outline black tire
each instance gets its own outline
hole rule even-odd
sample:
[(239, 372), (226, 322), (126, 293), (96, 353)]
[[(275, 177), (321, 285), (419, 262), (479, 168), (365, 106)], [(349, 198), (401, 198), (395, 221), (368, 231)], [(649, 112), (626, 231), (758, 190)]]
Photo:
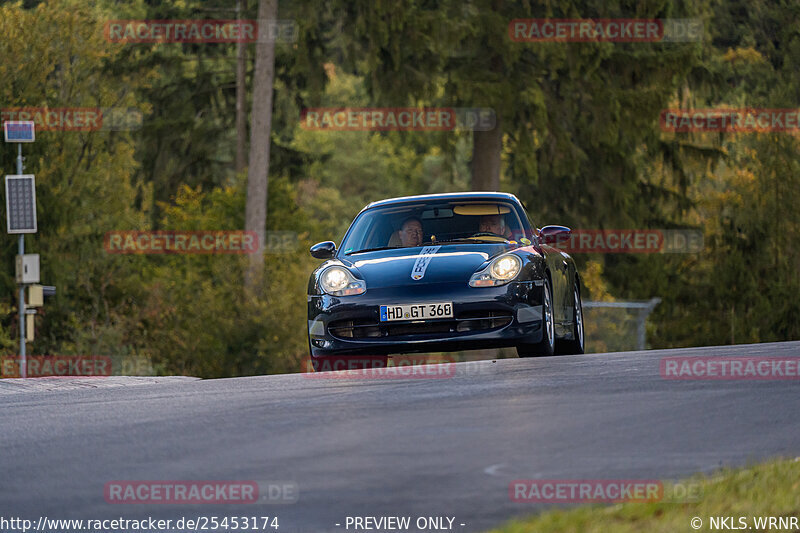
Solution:
[(584, 354), (585, 350), (585, 337), (583, 315), (579, 284), (578, 280), (576, 277), (573, 288), (573, 326), (572, 331), (573, 339), (557, 340), (556, 353), (560, 355)]
[(545, 279), (545, 283), (543, 287), (543, 300), (542, 313), (543, 317), (542, 338), (540, 342), (530, 344), (524, 343), (517, 345), (516, 349), (519, 357), (549, 356), (553, 355), (555, 342), (554, 320), (554, 316), (552, 294), (552, 287), (549, 279)]

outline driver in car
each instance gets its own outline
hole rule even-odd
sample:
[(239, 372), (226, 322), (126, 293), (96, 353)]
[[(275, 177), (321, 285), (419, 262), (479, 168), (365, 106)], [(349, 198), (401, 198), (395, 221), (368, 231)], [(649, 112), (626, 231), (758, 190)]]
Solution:
[(511, 237), (512, 233), (506, 226), (504, 216), (499, 214), (492, 215), (485, 215), (481, 217), (479, 225), (479, 233), (491, 233), (503, 237), (507, 239)]
[(403, 221), (399, 230), (395, 231), (391, 236), (387, 245), (390, 247), (417, 247), (422, 245), (423, 237), (423, 229), (421, 221), (415, 217), (409, 217)]
[(399, 233), (400, 240), (403, 247), (416, 247), (421, 246), (423, 238), (423, 229), (421, 221), (415, 217), (411, 217), (404, 221), (398, 233)]

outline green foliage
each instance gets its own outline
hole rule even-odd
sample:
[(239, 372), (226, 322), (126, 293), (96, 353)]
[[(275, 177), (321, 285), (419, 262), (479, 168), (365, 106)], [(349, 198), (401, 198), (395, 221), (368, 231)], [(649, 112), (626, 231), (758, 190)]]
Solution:
[[(149, 196), (149, 185), (134, 181), (134, 143), (129, 132), (38, 131), (36, 143), (25, 146), (26, 170), (36, 174), (39, 234), (27, 237), (27, 249), (42, 256), (42, 280), (58, 287), (58, 299), (45, 308), (37, 342), (33, 346), (34, 353), (93, 353), (97, 345), (109, 350), (124, 349), (126, 313), (128, 280), (137, 275), (136, 269), (112, 262), (102, 249), (103, 232), (125, 225), (143, 226), (147, 214), (134, 208), (136, 198)], [(39, 5), (30, 11), (18, 4), (0, 6), (0, 75), (4, 81), (0, 88), (2, 107), (125, 107), (138, 105), (131, 91), (140, 81), (124, 75), (114, 76), (106, 71), (106, 62), (118, 51), (103, 40), (102, 25), (107, 13), (78, 1), (64, 1)], [(16, 248), (16, 236), (2, 235), (2, 282), (16, 311), (15, 286), (11, 276)], [(7, 172), (14, 168), (12, 145), (3, 145), (0, 163)], [(16, 330), (15, 314), (4, 316), (3, 337)], [(37, 35), (36, 39), (23, 38), (23, 35)]]

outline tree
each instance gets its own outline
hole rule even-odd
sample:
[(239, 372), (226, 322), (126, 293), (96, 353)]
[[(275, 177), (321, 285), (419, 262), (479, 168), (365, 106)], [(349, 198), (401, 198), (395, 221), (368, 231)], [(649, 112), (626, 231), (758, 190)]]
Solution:
[(258, 13), (259, 31), (258, 41), (256, 45), (255, 64), (253, 79), (253, 98), (251, 120), (251, 132), (245, 222), (245, 229), (256, 233), (259, 244), (258, 252), (250, 254), (250, 261), (245, 279), (248, 291), (255, 289), (263, 269), (264, 262), (263, 251), (266, 234), (267, 205), (271, 136), (272, 126), (272, 99), (275, 63), (275, 43), (265, 26), (277, 20), (277, 0), (260, 0)]
[[(237, 173), (242, 172), (246, 167), (246, 159), (245, 155), (246, 145), (247, 124), (246, 103), (246, 69), (247, 65), (246, 60), (247, 57), (245, 43), (238, 42), (236, 48), (236, 133), (237, 131), (235, 169)], [(241, 17), (241, 8), (242, 0), (236, 0), (236, 9), (237, 19)]]
[[(557, 3), (507, 2), (500, 0), (374, 2), (363, 0), (338, 4), (344, 27), (353, 28), (347, 49), (352, 69), (363, 69), (371, 95), (383, 105), (411, 104), (493, 108), (498, 118), (494, 130), (473, 133), (472, 189), (512, 188), (544, 215), (550, 212), (573, 222), (594, 223), (608, 218), (612, 224), (631, 207), (644, 214), (652, 209), (642, 198), (633, 155), (638, 147), (658, 137), (657, 116), (689, 70), (699, 61), (699, 44), (651, 43), (535, 43), (515, 42), (508, 36), (509, 23), (518, 18), (663, 18), (691, 15), (703, 6), (686, 6), (678, 0), (628, 9), (601, 1)], [(592, 213), (594, 220), (586, 220), (585, 213)]]

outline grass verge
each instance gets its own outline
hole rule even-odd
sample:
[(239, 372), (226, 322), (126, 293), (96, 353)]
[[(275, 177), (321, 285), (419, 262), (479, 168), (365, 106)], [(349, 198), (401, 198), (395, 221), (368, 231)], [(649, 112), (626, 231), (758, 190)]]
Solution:
[[(586, 505), (565, 509), (552, 509), (526, 519), (510, 521), (492, 533), (565, 532), (600, 533), (615, 532), (677, 532), (716, 531), (722, 529), (736, 529), (752, 531), (797, 531), (800, 518), (800, 458), (773, 461), (744, 468), (719, 470), (709, 477), (696, 476), (686, 481), (684, 485), (699, 485), (699, 498), (690, 503), (655, 502), (641, 503), (635, 502), (601, 505)], [(784, 523), (776, 522), (773, 527), (757, 527), (756, 517), (784, 517)], [(700, 528), (694, 528), (691, 521), (700, 518)], [(719, 521), (724, 517), (733, 517), (724, 522)], [(744, 524), (738, 520), (744, 518)], [(789, 522), (794, 516), (794, 523)]]

